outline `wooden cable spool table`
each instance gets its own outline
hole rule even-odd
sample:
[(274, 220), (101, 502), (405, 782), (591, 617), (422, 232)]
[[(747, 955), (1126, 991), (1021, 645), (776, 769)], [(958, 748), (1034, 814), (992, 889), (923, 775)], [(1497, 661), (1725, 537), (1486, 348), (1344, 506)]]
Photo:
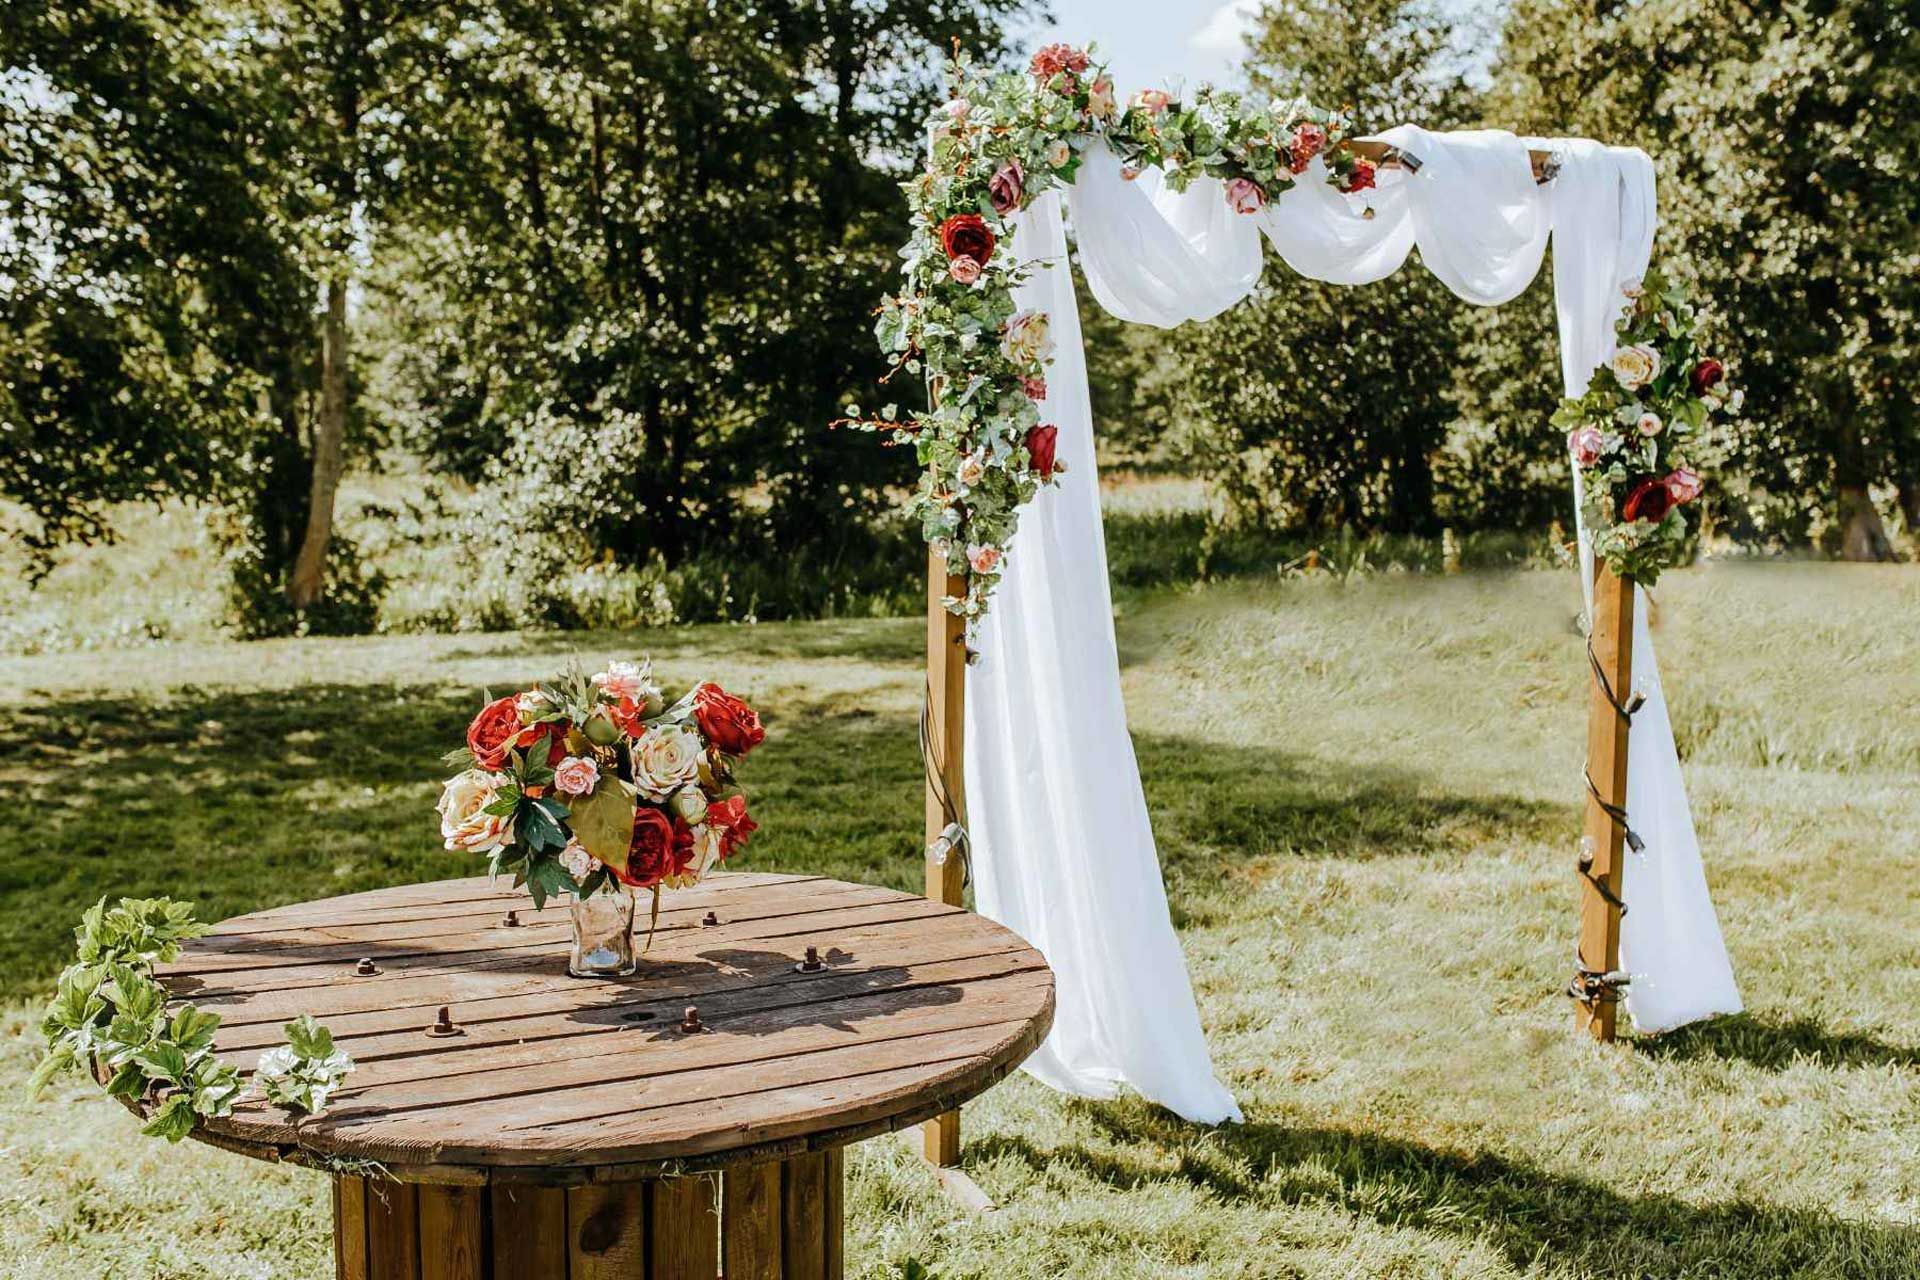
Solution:
[(325, 1022), (359, 1065), (323, 1116), (298, 1119), (255, 1098), (194, 1132), (203, 1141), (251, 1156), (324, 1168), (333, 1173), (337, 1276), (357, 1280), (689, 1280), (836, 1277), (842, 1273), (842, 1150), (846, 1144), (943, 1114), (1000, 1079), (1037, 1047), (1052, 1022), (1053, 978), (1040, 954), (1011, 932), (974, 914), (892, 890), (803, 876), (721, 873), (693, 889), (664, 894), (655, 940), (633, 977), (587, 980), (567, 976), (568, 916), (564, 900), (537, 914), (523, 894), (481, 878), (393, 888), (277, 908), (227, 920), (158, 971), (169, 992), (222, 1015), (216, 1049), (245, 1070), (283, 1038), (282, 1023), (303, 1013)]

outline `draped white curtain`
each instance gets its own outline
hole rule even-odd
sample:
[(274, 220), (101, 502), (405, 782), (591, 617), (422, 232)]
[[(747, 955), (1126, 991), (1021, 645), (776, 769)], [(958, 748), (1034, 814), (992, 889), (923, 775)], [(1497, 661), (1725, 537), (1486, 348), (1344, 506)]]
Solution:
[[(1056, 1089), (1107, 1098), (1126, 1085), (1191, 1120), (1214, 1123), (1241, 1117), (1230, 1092), (1215, 1078), (1167, 903), (1120, 692), (1084, 357), (1058, 193), (1048, 194), (1014, 219), (1013, 252), (1058, 268), (1034, 271), (1016, 301), (1050, 315), (1058, 347), (1041, 413), (1060, 430), (1059, 452), (1071, 469), (1024, 512), (993, 607), (976, 638), (982, 660), (969, 669), (965, 766), (978, 907), (1034, 942), (1056, 971), (1058, 1007), (1052, 1035), (1025, 1068)], [(1112, 154), (1096, 143), (1067, 194), (1087, 281), (1097, 300), (1117, 317), (1165, 327), (1218, 314), (1251, 292), (1262, 272), (1262, 233), (1293, 270), (1329, 282), (1360, 285), (1391, 275), (1417, 246), (1423, 263), (1463, 299), (1489, 306), (1514, 298), (1533, 280), (1552, 235), (1566, 390), (1576, 393), (1611, 348), (1623, 287), (1646, 269), (1653, 228), (1652, 168), (1642, 153), (1571, 140), (1547, 143), (1497, 132), (1435, 133), (1404, 125), (1379, 136), (1422, 160), (1418, 173), (1383, 171), (1379, 190), (1348, 197), (1327, 187), (1317, 161), (1298, 185), (1255, 215), (1234, 214), (1213, 179), (1174, 193), (1152, 171), (1129, 182)], [(1641, 1029), (1656, 1030), (1740, 1007), (1704, 877), (1642, 609), (1633, 662), (1649, 698), (1631, 732), (1628, 810), (1649, 851), (1627, 865), (1623, 962), (1634, 975), (1627, 1007)], [(1563, 174), (1546, 188), (1533, 182), (1528, 145), (1560, 151)]]

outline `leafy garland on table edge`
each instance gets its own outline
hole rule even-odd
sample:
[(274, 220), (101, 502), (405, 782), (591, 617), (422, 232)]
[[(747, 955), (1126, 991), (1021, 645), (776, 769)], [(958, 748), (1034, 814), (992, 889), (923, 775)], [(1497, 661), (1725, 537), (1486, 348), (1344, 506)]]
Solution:
[[(1066, 468), (1055, 456), (1058, 428), (1041, 420), (1054, 344), (1045, 312), (1016, 309), (1012, 291), (1046, 263), (1019, 260), (1012, 251), (1013, 217), (1041, 195), (1073, 183), (1088, 147), (1103, 143), (1118, 157), (1125, 178), (1157, 165), (1175, 191), (1204, 176), (1218, 179), (1230, 208), (1251, 215), (1304, 180), (1324, 181), (1349, 196), (1375, 186), (1376, 165), (1350, 149), (1350, 119), (1301, 100), (1261, 102), (1236, 92), (1201, 85), (1188, 103), (1160, 90), (1142, 90), (1121, 106), (1106, 67), (1088, 51), (1057, 43), (1037, 52), (1025, 75), (987, 75), (961, 53), (950, 63), (950, 99), (932, 116), (927, 168), (903, 185), (911, 213), (911, 236), (900, 252), (904, 284), (879, 306), (875, 337), (892, 366), (883, 383), (903, 371), (927, 378), (930, 408), (903, 413), (895, 402), (868, 416), (854, 403), (835, 424), (885, 434), (893, 444), (913, 446), (923, 474), (907, 508), (966, 592), (945, 599), (947, 609), (972, 621), (985, 615), (1022, 507)], [(1684, 521), (1665, 509), (1652, 522), (1662, 533), (1637, 531), (1647, 499), (1617, 523), (1600, 509), (1627, 511), (1627, 497), (1595, 484), (1588, 493), (1601, 504), (1589, 518), (1601, 556), (1649, 581), (1684, 545)], [(1691, 432), (1695, 412), (1673, 398), (1672, 373), (1691, 352), (1692, 313), (1681, 297), (1662, 289), (1677, 326), (1663, 331), (1668, 379), (1653, 387), (1670, 420)], [(1618, 448), (1610, 454), (1638, 485), (1666, 456), (1657, 444), (1651, 456)], [(1737, 411), (1738, 394), (1713, 403)]]
[[(166, 899), (122, 899), (110, 909), (103, 898), (85, 913), (76, 931), (77, 958), (63, 973), (40, 1026), (49, 1048), (28, 1083), (36, 1097), (58, 1073), (78, 1070), (103, 1081), (107, 1094), (137, 1107), (147, 1119), (141, 1133), (178, 1142), (201, 1121), (228, 1116), (247, 1092), (235, 1067), (216, 1058), (212, 1047), (220, 1016), (185, 1002), (174, 1003), (153, 976), (153, 965), (177, 959), (180, 942), (206, 935), (209, 928), (193, 919), (193, 905)], [(261, 1055), (251, 1083), (268, 1102), (298, 1114), (317, 1115), (355, 1065), (324, 1026), (305, 1015), (285, 1025), (287, 1043)]]

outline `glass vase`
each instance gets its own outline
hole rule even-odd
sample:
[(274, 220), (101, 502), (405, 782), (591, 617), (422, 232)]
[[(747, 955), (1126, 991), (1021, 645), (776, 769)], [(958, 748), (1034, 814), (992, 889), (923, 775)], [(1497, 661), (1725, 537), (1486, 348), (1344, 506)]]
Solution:
[(596, 893), (586, 898), (575, 897), (570, 907), (571, 929), (571, 950), (568, 969), (572, 976), (589, 978), (625, 976), (636, 972), (637, 964), (633, 933), (635, 897), (623, 887)]

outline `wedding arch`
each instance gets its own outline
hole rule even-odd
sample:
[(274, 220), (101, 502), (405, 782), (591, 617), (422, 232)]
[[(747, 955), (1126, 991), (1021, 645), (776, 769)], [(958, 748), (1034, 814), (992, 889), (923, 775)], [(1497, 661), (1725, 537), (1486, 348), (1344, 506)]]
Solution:
[[(1106, 69), (1077, 47), (1043, 48), (1023, 76), (989, 76), (956, 57), (950, 98), (931, 121), (926, 170), (906, 186), (913, 215), (900, 292), (883, 302), (875, 330), (897, 373), (927, 380), (927, 409), (850, 407), (846, 423), (914, 447), (925, 472), (911, 505), (930, 544), (925, 714), (927, 895), (959, 905), (970, 864), (979, 910), (1033, 941), (1058, 978), (1055, 1030), (1025, 1069), (1067, 1093), (1109, 1097), (1124, 1085), (1196, 1122), (1238, 1120), (1237, 1102), (1214, 1075), (1167, 902), (1120, 693), (1082, 341), (1064, 228), (1069, 214), (1092, 295), (1116, 317), (1166, 328), (1220, 314), (1259, 283), (1267, 242), (1295, 273), (1344, 286), (1379, 281), (1413, 253), (1458, 296), (1484, 306), (1512, 300), (1535, 278), (1551, 238), (1565, 400), (1554, 421), (1569, 434), (1592, 680), (1585, 817), (1578, 855), (1581, 918), (1572, 983), (1580, 1029), (1608, 1040), (1623, 998), (1638, 1029), (1654, 1032), (1741, 1007), (1702, 868), (1646, 619), (1634, 594), (1677, 558), (1686, 538), (1685, 506), (1701, 491), (1694, 451), (1712, 416), (1740, 409), (1719, 362), (1696, 351), (1691, 303), (1649, 269), (1655, 225), (1654, 169), (1644, 152), (1573, 138), (1521, 138), (1501, 131), (1435, 132), (1408, 124), (1360, 138), (1340, 113), (1202, 87), (1187, 101), (1149, 89), (1121, 104)], [(958, 1160), (957, 1115), (928, 1123), (925, 1154), (940, 1165)]]

